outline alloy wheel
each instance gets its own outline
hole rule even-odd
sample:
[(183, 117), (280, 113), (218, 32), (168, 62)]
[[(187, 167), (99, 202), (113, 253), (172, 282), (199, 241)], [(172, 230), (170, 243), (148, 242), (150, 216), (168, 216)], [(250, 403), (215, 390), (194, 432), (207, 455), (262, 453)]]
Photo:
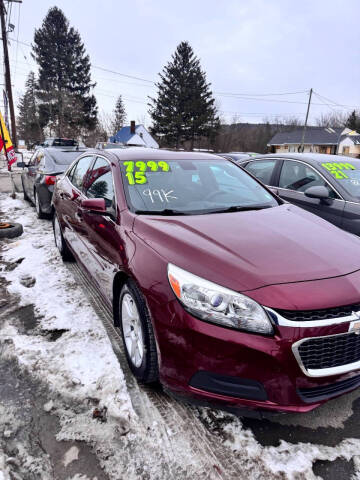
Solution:
[(145, 348), (144, 347), (144, 340), (140, 316), (135, 301), (129, 293), (127, 293), (122, 297), (121, 312), (121, 318), (125, 344), (130, 360), (136, 368), (140, 367), (143, 361)]
[(57, 216), (55, 216), (54, 221), (54, 236), (56, 245), (59, 251), (62, 252), (63, 245), (62, 244), (62, 236), (59, 222)]

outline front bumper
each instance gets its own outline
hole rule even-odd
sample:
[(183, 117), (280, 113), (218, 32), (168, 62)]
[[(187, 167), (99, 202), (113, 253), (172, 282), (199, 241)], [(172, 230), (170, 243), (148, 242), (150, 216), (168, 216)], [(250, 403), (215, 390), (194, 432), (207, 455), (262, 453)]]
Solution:
[[(351, 371), (343, 374), (320, 377), (311, 377), (304, 372), (294, 354), (293, 345), (304, 338), (343, 334), (349, 331), (349, 322), (317, 327), (297, 327), (275, 325), (275, 336), (268, 337), (225, 328), (196, 319), (186, 312), (178, 301), (172, 301), (167, 306), (167, 311), (153, 312), (155, 318), (165, 320), (156, 322), (157, 337), (160, 357), (160, 375), (162, 383), (176, 394), (215, 404), (226, 409), (243, 408), (288, 412), (307, 412), (329, 399), (356, 388), (360, 385), (360, 371)], [(240, 395), (232, 393), (228, 386), (222, 391), (220, 386), (228, 381), (232, 382), (231, 378), (248, 388), (239, 389)], [(209, 383), (199, 383), (199, 371), (201, 376), (206, 374), (219, 379), (216, 388), (209, 388)], [(150, 310), (160, 308), (154, 304)], [(253, 396), (241, 392), (254, 392)]]

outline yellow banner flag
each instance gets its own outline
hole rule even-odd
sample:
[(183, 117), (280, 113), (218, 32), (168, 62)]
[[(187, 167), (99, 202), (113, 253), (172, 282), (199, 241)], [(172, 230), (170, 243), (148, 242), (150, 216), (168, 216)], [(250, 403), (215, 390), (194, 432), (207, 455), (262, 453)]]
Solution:
[(8, 168), (9, 172), (11, 170), (11, 166), (17, 159), (13, 146), (10, 136), (2, 115), (0, 111), (0, 151), (4, 150), (5, 155), (7, 160)]

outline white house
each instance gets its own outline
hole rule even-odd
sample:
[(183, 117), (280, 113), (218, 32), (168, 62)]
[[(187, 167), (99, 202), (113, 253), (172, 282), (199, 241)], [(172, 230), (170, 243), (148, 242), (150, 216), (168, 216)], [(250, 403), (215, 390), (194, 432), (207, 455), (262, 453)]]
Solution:
[(338, 154), (342, 155), (346, 155), (360, 158), (360, 134), (355, 131), (351, 131), (342, 136), (340, 140), (338, 148)]
[[(304, 152), (308, 152), (332, 154), (346, 155), (360, 158), (360, 135), (357, 131), (352, 131), (348, 128), (343, 128), (320, 127), (308, 126), (306, 130), (304, 142)], [(268, 150), (272, 153), (284, 153), (299, 152), (300, 150), (303, 133), (303, 128), (296, 128), (295, 130), (279, 132), (268, 142)]]

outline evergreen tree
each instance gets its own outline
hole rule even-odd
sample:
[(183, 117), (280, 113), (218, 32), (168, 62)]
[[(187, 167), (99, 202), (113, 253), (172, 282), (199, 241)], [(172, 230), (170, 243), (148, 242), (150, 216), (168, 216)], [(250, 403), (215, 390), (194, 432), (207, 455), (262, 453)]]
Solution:
[(210, 86), (206, 79), (206, 73), (200, 68), (200, 63), (188, 42), (182, 42), (178, 46), (170, 62), (164, 67), (163, 72), (159, 74), (161, 81), (156, 84), (158, 90), (157, 99), (150, 98), (149, 111), (153, 121), (152, 133), (163, 138), (166, 145), (177, 148), (185, 141), (189, 141), (190, 149), (193, 149), (195, 140), (205, 136), (213, 141), (220, 124)]
[(79, 34), (73, 27), (69, 27), (69, 23), (62, 11), (56, 7), (52, 7), (48, 12), (40, 28), (35, 30), (32, 56), (39, 65), (39, 74), (37, 88), (37, 96), (39, 100), (41, 120), (45, 123), (50, 132), (54, 130), (57, 136), (77, 136), (89, 129), (95, 129), (97, 118), (97, 110), (96, 99), (91, 92), (95, 84), (91, 82), (90, 61)]
[(125, 122), (126, 122), (126, 112), (124, 104), (121, 95), (119, 95), (118, 100), (117, 100), (113, 114), (114, 115), (113, 119), (111, 123), (112, 135), (114, 135), (123, 127)]
[(360, 118), (357, 114), (355, 110), (349, 115), (349, 116), (346, 122), (346, 127), (352, 129), (350, 130), (355, 130), (359, 132), (360, 128)]
[(20, 98), (18, 106), (19, 113), (17, 118), (19, 136), (24, 140), (26, 144), (31, 146), (38, 143), (41, 143), (43, 139), (43, 125), (40, 124), (39, 111), (36, 100), (36, 81), (34, 73), (31, 71), (25, 84), (26, 89), (24, 95)]

